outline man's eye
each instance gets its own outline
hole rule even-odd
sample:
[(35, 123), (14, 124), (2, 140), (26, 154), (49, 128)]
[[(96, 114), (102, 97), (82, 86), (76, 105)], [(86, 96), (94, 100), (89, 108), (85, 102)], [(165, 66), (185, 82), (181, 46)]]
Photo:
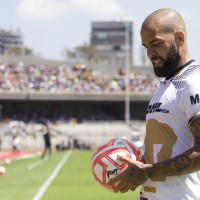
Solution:
[(159, 42), (155, 42), (151, 45), (159, 45), (161, 43)]

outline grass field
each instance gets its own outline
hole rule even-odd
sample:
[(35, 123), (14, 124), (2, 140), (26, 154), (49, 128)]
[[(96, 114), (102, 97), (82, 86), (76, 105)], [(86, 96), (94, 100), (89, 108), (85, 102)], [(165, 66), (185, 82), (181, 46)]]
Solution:
[[(139, 196), (139, 191), (133, 192), (129, 192), (125, 194), (115, 194), (111, 192), (107, 191), (100, 187), (94, 179), (91, 172), (90, 163), (92, 152), (90, 151), (73, 151), (63, 165), (60, 165), (61, 168), (52, 180), (44, 192), (44, 193), (40, 199), (45, 200), (137, 200)], [(67, 152), (54, 152), (51, 159), (46, 161), (42, 162), (40, 157), (18, 160), (13, 160), (10, 165), (6, 166), (7, 171), (5, 175), (0, 178), (0, 200), (36, 200), (36, 197), (41, 188), (47, 181), (58, 166), (66, 155)]]

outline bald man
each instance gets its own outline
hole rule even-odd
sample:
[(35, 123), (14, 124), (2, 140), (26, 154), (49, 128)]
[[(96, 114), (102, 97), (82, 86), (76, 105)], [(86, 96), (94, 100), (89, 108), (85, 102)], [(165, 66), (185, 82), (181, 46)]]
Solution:
[(146, 114), (146, 135), (144, 143), (144, 152), (145, 164), (122, 157), (118, 158), (130, 165), (125, 172), (109, 182), (110, 185), (117, 185), (115, 192), (119, 192), (123, 193), (130, 190), (134, 191), (137, 187), (141, 185), (140, 200), (200, 200), (200, 106), (200, 66), (193, 60), (189, 54), (187, 46), (187, 36), (185, 24), (181, 15), (175, 11), (170, 9), (159, 9), (149, 15), (144, 21), (141, 28), (141, 33), (142, 45), (146, 48), (147, 54), (152, 63), (156, 76), (163, 78), (149, 103)]

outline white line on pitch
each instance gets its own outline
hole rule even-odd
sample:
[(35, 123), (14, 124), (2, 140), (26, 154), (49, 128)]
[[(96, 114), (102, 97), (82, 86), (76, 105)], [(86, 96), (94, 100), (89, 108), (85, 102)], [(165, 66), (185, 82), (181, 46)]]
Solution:
[(28, 166), (28, 170), (31, 170), (37, 167), (42, 164), (49, 159), (43, 159), (45, 160), (41, 160), (34, 163)]
[(51, 175), (49, 177), (45, 182), (40, 188), (39, 190), (33, 199), (34, 200), (40, 200), (43, 195), (48, 187), (57, 175), (60, 170), (65, 162), (66, 162), (69, 157), (71, 153), (71, 152), (70, 150), (58, 164)]

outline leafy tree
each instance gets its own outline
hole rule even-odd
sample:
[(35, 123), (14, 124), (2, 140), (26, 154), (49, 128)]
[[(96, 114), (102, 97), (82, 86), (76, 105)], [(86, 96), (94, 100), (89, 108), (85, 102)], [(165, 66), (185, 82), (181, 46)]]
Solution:
[(98, 58), (96, 52), (95, 47), (89, 44), (86, 43), (80, 46), (75, 47), (73, 50), (67, 50), (65, 51), (65, 55), (68, 59), (85, 61), (90, 61), (88, 62), (94, 61), (98, 61)]
[(27, 47), (22, 47), (24, 48), (18, 47), (14, 47), (8, 50), (8, 52), (9, 55), (14, 55), (18, 56), (23, 55), (32, 55), (33, 53), (32, 49), (31, 49)]

